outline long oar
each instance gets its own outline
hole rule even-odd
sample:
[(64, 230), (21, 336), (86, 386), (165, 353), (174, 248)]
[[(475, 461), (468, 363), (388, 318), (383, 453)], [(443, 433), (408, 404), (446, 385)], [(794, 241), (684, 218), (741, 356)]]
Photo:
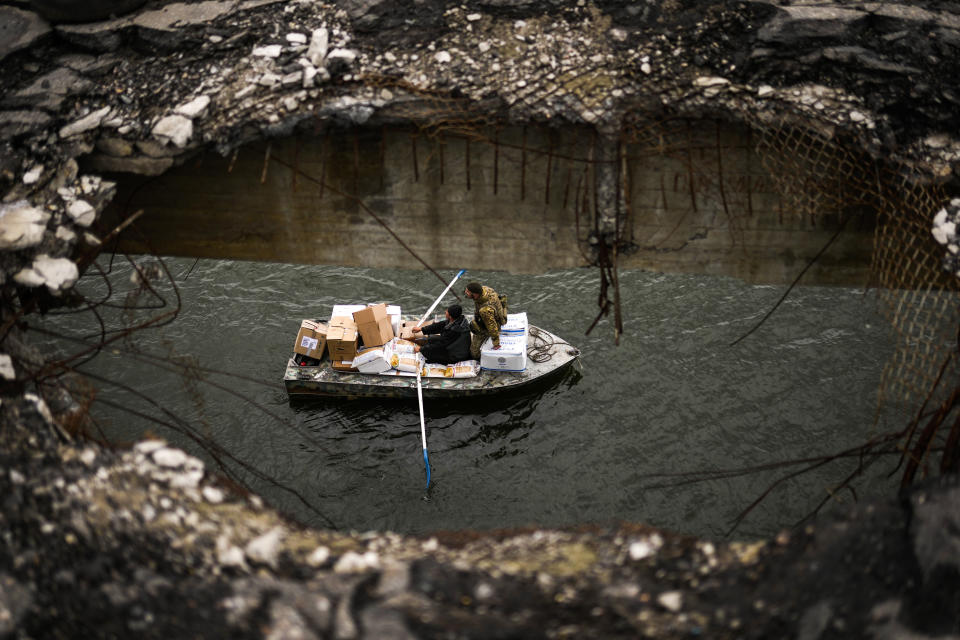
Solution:
[[(420, 421), (423, 456), (426, 470), (426, 488), (429, 489), (431, 473), (430, 469), (427, 446), (423, 405), (421, 379), (421, 373), (418, 368), (416, 380), (419, 414)], [(434, 302), (419, 321), (416, 326), (421, 326), (426, 319), (439, 303), (457, 280), (466, 271), (461, 269)]]
[(457, 280), (466, 271), (462, 269), (457, 274), (438, 297), (418, 322), (416, 326), (420, 327), (430, 314), (436, 307)]
[(427, 445), (425, 427), (421, 382), (421, 375), (419, 369), (416, 380), (417, 384), (417, 391), (421, 431), (423, 455), (426, 472), (426, 488), (428, 489), (430, 485), (431, 472), (429, 462)]

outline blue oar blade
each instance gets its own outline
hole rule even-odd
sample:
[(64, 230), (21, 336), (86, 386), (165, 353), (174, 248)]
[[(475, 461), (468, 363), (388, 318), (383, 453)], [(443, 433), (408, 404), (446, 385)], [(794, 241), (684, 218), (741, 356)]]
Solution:
[(424, 448), (423, 451), (424, 458), (426, 471), (426, 486), (428, 489), (430, 485), (431, 471), (429, 462), (427, 449)]

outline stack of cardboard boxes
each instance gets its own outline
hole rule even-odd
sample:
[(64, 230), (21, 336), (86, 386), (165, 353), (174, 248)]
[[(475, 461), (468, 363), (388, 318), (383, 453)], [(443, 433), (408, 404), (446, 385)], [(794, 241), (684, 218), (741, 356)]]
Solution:
[[(382, 374), (415, 372), (424, 365), (419, 353), (414, 356), (411, 343), (403, 344), (413, 338), (412, 328), (418, 321), (400, 322), (400, 306), (381, 304), (368, 305), (335, 305), (329, 322), (325, 324), (315, 320), (303, 320), (294, 347), (298, 364), (317, 364), (328, 351), (335, 370)], [(526, 368), (527, 320), (526, 313), (508, 314), (508, 322), (501, 328), (500, 349), (493, 349), (491, 340), (487, 340), (482, 347), (479, 367), (488, 370), (510, 372), (522, 371)], [(467, 363), (458, 363), (443, 370), (424, 372), (425, 376), (470, 377), (477, 374), (476, 367)]]
[(385, 345), (400, 331), (400, 306), (377, 304), (373, 305), (335, 305), (330, 319), (326, 324), (313, 320), (303, 320), (294, 347), (294, 352), (300, 356), (296, 359), (299, 364), (315, 364), (323, 358), (325, 351), (329, 353), (335, 369), (355, 372), (352, 362), (363, 349)]

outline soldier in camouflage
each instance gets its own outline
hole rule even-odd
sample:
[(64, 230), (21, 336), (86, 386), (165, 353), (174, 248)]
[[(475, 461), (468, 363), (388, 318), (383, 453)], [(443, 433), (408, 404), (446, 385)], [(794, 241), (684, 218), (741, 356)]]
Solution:
[(487, 338), (491, 338), (494, 349), (500, 349), (500, 327), (507, 322), (507, 313), (505, 299), (491, 288), (475, 282), (470, 282), (463, 293), (475, 302), (475, 315), (470, 327), (472, 335), (470, 350), (473, 359), (479, 359), (481, 348)]

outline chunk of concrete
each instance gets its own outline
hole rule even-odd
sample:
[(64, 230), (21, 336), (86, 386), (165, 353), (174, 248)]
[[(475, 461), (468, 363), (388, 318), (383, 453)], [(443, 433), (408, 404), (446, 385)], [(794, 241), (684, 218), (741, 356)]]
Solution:
[(67, 258), (53, 258), (46, 254), (39, 254), (34, 260), (31, 267), (23, 269), (14, 276), (14, 280), (18, 283), (27, 286), (46, 286), (52, 294), (58, 295), (74, 285), (80, 275), (76, 264)]
[(20, 110), (0, 111), (0, 138), (9, 139), (28, 133), (34, 132), (47, 126), (51, 120), (50, 116), (40, 111)]
[(29, 46), (38, 39), (50, 32), (51, 28), (47, 22), (36, 13), (8, 6), (0, 6), (0, 61), (11, 53)]
[(174, 114), (162, 118), (154, 127), (151, 134), (160, 141), (169, 141), (179, 148), (184, 148), (193, 134), (193, 124), (191, 119), (181, 115)]
[(42, 240), (50, 215), (42, 210), (29, 204), (26, 200), (0, 206), (0, 249), (18, 250), (38, 245)]
[(58, 110), (67, 95), (80, 94), (85, 93), (95, 85), (68, 68), (62, 67), (36, 78), (31, 84), (16, 91), (4, 99), (5, 104), (13, 106), (26, 106), (53, 111)]
[(96, 209), (85, 200), (79, 199), (71, 203), (67, 208), (68, 215), (73, 219), (75, 223), (81, 226), (86, 227), (90, 226), (96, 219)]
[(61, 139), (71, 137), (99, 127), (102, 122), (110, 112), (111, 108), (107, 106), (92, 112), (80, 119), (60, 129), (59, 135)]
[(312, 31), (311, 40), (305, 57), (315, 66), (321, 66), (328, 52), (329, 40), (329, 35), (328, 30), (324, 27)]
[(186, 103), (179, 106), (175, 109), (175, 113), (192, 119), (203, 115), (211, 101), (210, 97), (206, 95), (201, 95)]

